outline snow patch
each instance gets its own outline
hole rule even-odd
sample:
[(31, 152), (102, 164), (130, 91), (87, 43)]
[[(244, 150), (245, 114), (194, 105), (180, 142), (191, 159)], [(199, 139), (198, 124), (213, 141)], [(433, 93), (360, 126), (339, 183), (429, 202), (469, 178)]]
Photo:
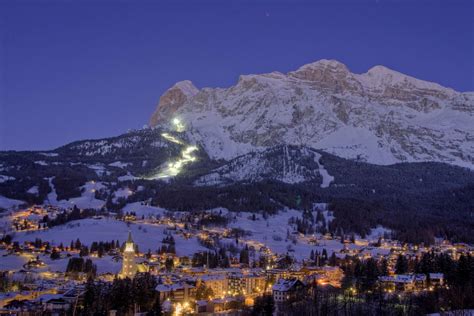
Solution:
[(0, 175), (0, 183), (3, 183), (8, 181), (15, 180), (15, 177), (3, 175)]
[(27, 190), (27, 193), (35, 195), (38, 195), (39, 191), (39, 190), (38, 186), (35, 186), (31, 187), (31, 188)]
[(125, 181), (129, 181), (138, 179), (140, 179), (134, 176), (129, 172), (127, 172), (127, 174), (123, 176), (120, 176), (116, 179), (121, 182)]
[(47, 157), (56, 157), (60, 155), (57, 153), (43, 153), (45, 152), (41, 153), (40, 154)]
[(132, 164), (130, 163), (124, 163), (120, 161), (115, 161), (117, 162), (110, 163), (109, 166), (121, 168), (125, 168), (129, 166), (130, 165)]
[(26, 204), (26, 202), (19, 200), (11, 199), (0, 195), (0, 208), (5, 209), (11, 209), (18, 208), (20, 205), (25, 204)]

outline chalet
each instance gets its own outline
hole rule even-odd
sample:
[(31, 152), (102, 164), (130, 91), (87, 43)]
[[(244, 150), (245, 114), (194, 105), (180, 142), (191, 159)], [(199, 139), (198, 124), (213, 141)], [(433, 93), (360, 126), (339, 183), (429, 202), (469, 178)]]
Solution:
[(430, 273), (429, 275), (429, 279), (430, 285), (435, 287), (440, 286), (442, 286), (444, 283), (444, 274), (442, 273)]
[(418, 289), (423, 289), (427, 286), (426, 285), (427, 278), (425, 274), (415, 274), (414, 277), (415, 288)]
[(299, 300), (303, 295), (305, 291), (305, 285), (300, 280), (296, 279), (280, 279), (272, 286), (272, 292), (273, 298), (277, 306), (277, 308), (291, 302)]
[(316, 282), (320, 284), (329, 284), (336, 287), (340, 287), (340, 283), (344, 275), (343, 271), (339, 267), (327, 266), (321, 267), (303, 267), (300, 271), (304, 272), (304, 277), (303, 281), (308, 282)]
[(406, 291), (410, 291), (415, 289), (415, 279), (414, 275), (395, 275), (391, 276), (383, 276), (379, 277), (379, 281), (386, 290)]
[(4, 305), (2, 309), (0, 309), (0, 314), (23, 316), (36, 315), (41, 315), (43, 311), (42, 305), (34, 301), (26, 300), (17, 300), (15, 299)]
[(182, 283), (164, 284), (160, 284), (156, 286), (155, 290), (159, 293), (160, 301), (163, 302), (167, 300), (170, 300), (174, 302), (183, 302), (195, 297), (196, 290), (195, 286), (186, 282), (180, 282)]
[(71, 307), (71, 303), (62, 298), (53, 298), (45, 302), (45, 309), (53, 314), (65, 314)]

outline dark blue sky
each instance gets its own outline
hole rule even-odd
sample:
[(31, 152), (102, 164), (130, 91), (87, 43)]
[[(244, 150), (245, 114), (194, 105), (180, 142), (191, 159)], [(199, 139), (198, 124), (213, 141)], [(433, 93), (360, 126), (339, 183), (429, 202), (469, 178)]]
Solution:
[(336, 59), (344, 63), (354, 72), (364, 72), (377, 63), (422, 79), (433, 81), (460, 91), (474, 91), (474, 1), (355, 1), (213, 1), (164, 2), (156, 1), (0, 1), (0, 149), (50, 149), (74, 140), (112, 136), (146, 124), (161, 94), (177, 80), (191, 79), (197, 87), (214, 86), (226, 87), (235, 83), (239, 74), (268, 72), (276, 70), (286, 72), (321, 58)]

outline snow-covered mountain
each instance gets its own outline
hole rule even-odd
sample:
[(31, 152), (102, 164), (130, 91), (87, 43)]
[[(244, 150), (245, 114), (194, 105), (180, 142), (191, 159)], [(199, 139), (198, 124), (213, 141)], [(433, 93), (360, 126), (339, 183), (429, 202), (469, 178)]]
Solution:
[(376, 66), (362, 74), (351, 73), (345, 65), (333, 60), (321, 60), (304, 66), (286, 74), (275, 72), (265, 74), (240, 76), (237, 84), (228, 88), (204, 88), (199, 90), (189, 81), (179, 82), (163, 94), (156, 110), (150, 120), (150, 125), (167, 127), (176, 117), (184, 124), (188, 139), (202, 146), (211, 158), (229, 160), (251, 152), (264, 150), (277, 145), (301, 145), (326, 151), (345, 158), (362, 160), (377, 164), (390, 164), (398, 162), (436, 161), (474, 168), (474, 92), (461, 93), (434, 83), (419, 80), (381, 66)]
[(276, 180), (285, 183), (291, 184), (312, 181), (320, 183), (320, 187), (327, 188), (334, 179), (327, 171), (324, 167), (321, 161), (321, 154), (314, 150), (304, 147), (300, 147), (281, 145), (258, 152), (252, 152), (238, 157), (230, 161), (226, 164), (201, 177), (195, 181), (195, 185), (224, 185), (239, 182), (257, 182), (265, 180)]

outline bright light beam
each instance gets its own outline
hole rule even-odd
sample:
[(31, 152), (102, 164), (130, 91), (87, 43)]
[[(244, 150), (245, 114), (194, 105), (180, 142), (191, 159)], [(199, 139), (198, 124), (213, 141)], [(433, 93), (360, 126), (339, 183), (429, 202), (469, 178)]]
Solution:
[(172, 123), (174, 126), (177, 132), (183, 132), (185, 131), (185, 127), (183, 123), (182, 123), (180, 119), (176, 118), (175, 117), (172, 121)]
[[(197, 151), (199, 147), (192, 145), (188, 145), (185, 149), (181, 151), (181, 156), (177, 159), (175, 161), (171, 161), (165, 164), (158, 173), (146, 179), (164, 179), (176, 176), (180, 173), (185, 165), (189, 163), (197, 160), (197, 157), (193, 155), (193, 152)], [(168, 133), (162, 133), (161, 136), (165, 139), (171, 142), (181, 145), (186, 145), (183, 141), (176, 137)], [(185, 128), (184, 124), (178, 118), (174, 118), (171, 122), (175, 128), (177, 132), (184, 132)]]

